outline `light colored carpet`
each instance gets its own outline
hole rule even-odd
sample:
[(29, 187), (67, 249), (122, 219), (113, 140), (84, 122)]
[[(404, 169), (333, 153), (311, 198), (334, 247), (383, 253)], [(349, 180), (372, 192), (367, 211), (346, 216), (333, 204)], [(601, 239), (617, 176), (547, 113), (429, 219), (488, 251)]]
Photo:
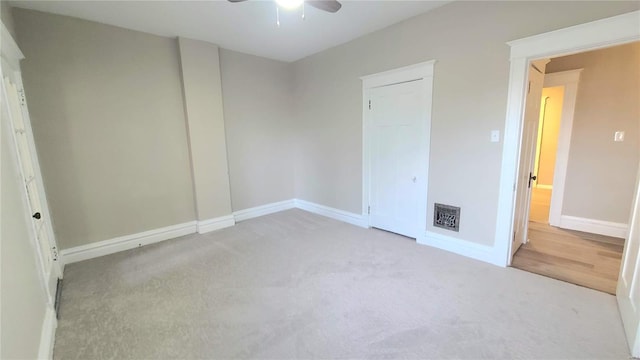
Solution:
[(568, 358), (625, 359), (629, 357), (615, 298), (610, 295), (511, 268), (504, 269), (417, 244), (413, 240), (378, 230), (367, 230), (298, 210), (291, 210), (239, 223), (234, 227), (203, 235), (193, 235), (125, 252), (70, 265), (66, 268), (54, 354), (55, 359), (268, 358), (274, 359), (339, 358), (388, 359), (404, 358), (521, 359), (564, 359)]

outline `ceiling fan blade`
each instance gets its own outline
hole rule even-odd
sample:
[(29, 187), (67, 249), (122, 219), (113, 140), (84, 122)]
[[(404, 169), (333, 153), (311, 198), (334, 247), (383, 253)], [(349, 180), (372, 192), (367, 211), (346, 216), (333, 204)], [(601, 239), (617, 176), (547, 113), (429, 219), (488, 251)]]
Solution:
[(309, 5), (318, 9), (333, 13), (337, 12), (342, 7), (341, 3), (335, 0), (306, 0), (305, 3)]

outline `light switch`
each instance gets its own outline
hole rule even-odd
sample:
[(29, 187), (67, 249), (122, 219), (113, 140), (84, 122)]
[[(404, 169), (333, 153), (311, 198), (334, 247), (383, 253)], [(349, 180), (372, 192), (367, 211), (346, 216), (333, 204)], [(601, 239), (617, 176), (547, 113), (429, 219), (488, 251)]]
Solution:
[(620, 142), (624, 141), (624, 136), (625, 132), (623, 131), (616, 131), (614, 135), (614, 141), (616, 142)]
[(500, 140), (500, 131), (498, 130), (492, 130), (491, 133), (491, 142), (499, 142)]

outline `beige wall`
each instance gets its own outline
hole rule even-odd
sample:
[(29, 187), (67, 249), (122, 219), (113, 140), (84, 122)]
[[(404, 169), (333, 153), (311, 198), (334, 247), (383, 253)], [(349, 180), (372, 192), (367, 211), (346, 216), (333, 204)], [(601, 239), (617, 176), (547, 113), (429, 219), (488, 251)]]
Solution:
[(536, 160), (537, 172), (537, 184), (546, 185), (552, 185), (555, 167), (560, 126), (563, 106), (564, 90), (564, 86), (551, 87), (543, 88), (541, 104), (541, 128), (539, 129), (537, 146), (539, 153)]
[[(494, 241), (502, 143), (489, 143), (489, 131), (504, 128), (509, 62), (507, 41), (638, 9), (639, 3), (583, 2), (456, 2), (289, 65), (220, 49), (220, 64), (232, 205), (233, 211), (295, 197), (352, 212), (361, 213), (362, 145), (361, 76), (436, 58), (430, 168), (429, 220), (434, 201), (463, 207), (460, 233), (446, 234), (488, 245)], [(34, 130), (58, 240), (62, 249), (192, 220), (196, 217), (177, 41), (72, 18), (16, 9), (14, 13), (20, 46), (27, 57), (23, 65)]]
[[(507, 41), (627, 12), (638, 9), (639, 3), (585, 2), (484, 2), (454, 2), (406, 21), (304, 59), (295, 63), (299, 155), (296, 162), (296, 194), (298, 198), (361, 214), (362, 148), (361, 76), (432, 59), (437, 59), (435, 68), (428, 206), (428, 229), (483, 244), (494, 244), (502, 144), (489, 142), (491, 129), (504, 129), (509, 69), (509, 49)], [(431, 227), (434, 202), (461, 206), (462, 214), (459, 234)]]
[[(578, 86), (565, 189), (562, 214), (579, 217), (621, 223), (627, 223), (629, 216), (640, 155), (640, 43), (626, 45), (553, 59), (547, 66), (547, 72), (555, 72), (583, 68)], [(625, 131), (625, 142), (613, 142), (614, 132), (619, 130)]]
[(197, 215), (198, 220), (205, 220), (232, 214), (227, 158), (227, 147), (225, 139), (225, 124), (223, 113), (222, 93), (218, 46), (204, 42), (180, 38), (179, 43), (184, 100), (186, 111), (191, 159), (191, 166), (194, 186)]
[(2, 22), (7, 28), (10, 33), (15, 40), (16, 37), (15, 28), (13, 19), (12, 14), (12, 8), (10, 7), (6, 1), (0, 1), (0, 17), (2, 21)]
[(290, 64), (226, 50), (220, 50), (221, 61), (225, 122), (227, 138), (233, 209), (239, 210), (279, 201), (292, 199), (294, 195), (293, 157), (295, 152), (293, 146), (292, 87), (293, 83), (292, 69)]
[(193, 220), (195, 215), (182, 94), (177, 44), (175, 40), (76, 19), (15, 8), (13, 12), (20, 47), (26, 57), (22, 64), (23, 75), (35, 139), (59, 248), (63, 249)]
[(230, 214), (232, 210), (238, 210), (294, 198), (293, 171), (292, 65), (285, 63), (223, 50), (212, 44), (185, 39), (175, 40), (67, 17), (16, 8), (19, 43), (27, 58), (23, 64), (25, 83), (37, 146), (59, 246), (63, 249), (196, 219), (202, 220)]
[(35, 359), (38, 354), (42, 326), (44, 319), (47, 300), (39, 278), (35, 248), (30, 237), (29, 224), (27, 220), (28, 212), (24, 198), (15, 155), (11, 148), (13, 140), (10, 136), (8, 121), (3, 110), (2, 117), (1, 142), (0, 196), (1, 200), (0, 217), (0, 255), (0, 310), (1, 316), (0, 359)]

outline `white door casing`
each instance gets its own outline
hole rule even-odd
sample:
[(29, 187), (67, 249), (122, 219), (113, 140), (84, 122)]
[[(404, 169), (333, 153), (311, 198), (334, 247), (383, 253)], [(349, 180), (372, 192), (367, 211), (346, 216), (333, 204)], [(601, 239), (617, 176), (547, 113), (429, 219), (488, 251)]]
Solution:
[(516, 205), (514, 219), (514, 233), (511, 250), (513, 255), (521, 245), (527, 242), (529, 213), (530, 211), (531, 189), (536, 176), (534, 168), (539, 124), (542, 89), (543, 89), (545, 67), (549, 60), (539, 60), (532, 63), (529, 67), (527, 92), (523, 117), (523, 128), (521, 137), (520, 156), (518, 175), (516, 183)]
[(626, 239), (618, 281), (616, 295), (628, 343), (631, 348), (631, 352), (634, 357), (638, 357), (640, 351), (640, 270), (640, 169), (637, 176), (637, 183), (629, 223), (629, 227)]
[[(389, 221), (400, 227), (390, 230), (415, 238), (424, 238), (426, 231), (428, 173), (433, 77), (435, 60), (429, 61), (363, 77), (363, 146), (363, 214), (369, 226), (388, 228)], [(384, 181), (392, 181), (398, 194), (403, 194), (400, 199), (394, 199), (386, 194), (379, 193)], [(401, 161), (387, 160), (371, 162), (375, 151), (379, 154), (392, 153)], [(386, 115), (395, 111), (405, 112), (406, 118), (412, 120), (385, 120)], [(385, 166), (393, 166), (393, 176), (384, 172), (385, 177), (373, 179), (375, 172), (381, 173)], [(389, 138), (410, 137), (409, 142), (396, 147)], [(381, 129), (393, 127), (393, 136), (385, 137), (388, 133)], [(387, 205), (395, 209), (393, 214), (389, 216)], [(397, 102), (406, 102), (397, 110)], [(411, 134), (405, 132), (410, 128), (414, 130)], [(368, 100), (372, 100), (370, 109)], [(408, 199), (409, 194), (414, 198)]]
[(25, 205), (30, 212), (25, 214), (32, 226), (32, 239), (35, 251), (37, 255), (41, 278), (49, 303), (54, 304), (56, 294), (57, 280), (62, 277), (62, 269), (57, 257), (57, 248), (52, 226), (33, 137), (19, 65), (20, 60), (24, 57), (3, 24), (2, 29), (2, 70), (1, 85), (3, 114), (3, 130), (10, 132), (16, 159), (24, 186)]

